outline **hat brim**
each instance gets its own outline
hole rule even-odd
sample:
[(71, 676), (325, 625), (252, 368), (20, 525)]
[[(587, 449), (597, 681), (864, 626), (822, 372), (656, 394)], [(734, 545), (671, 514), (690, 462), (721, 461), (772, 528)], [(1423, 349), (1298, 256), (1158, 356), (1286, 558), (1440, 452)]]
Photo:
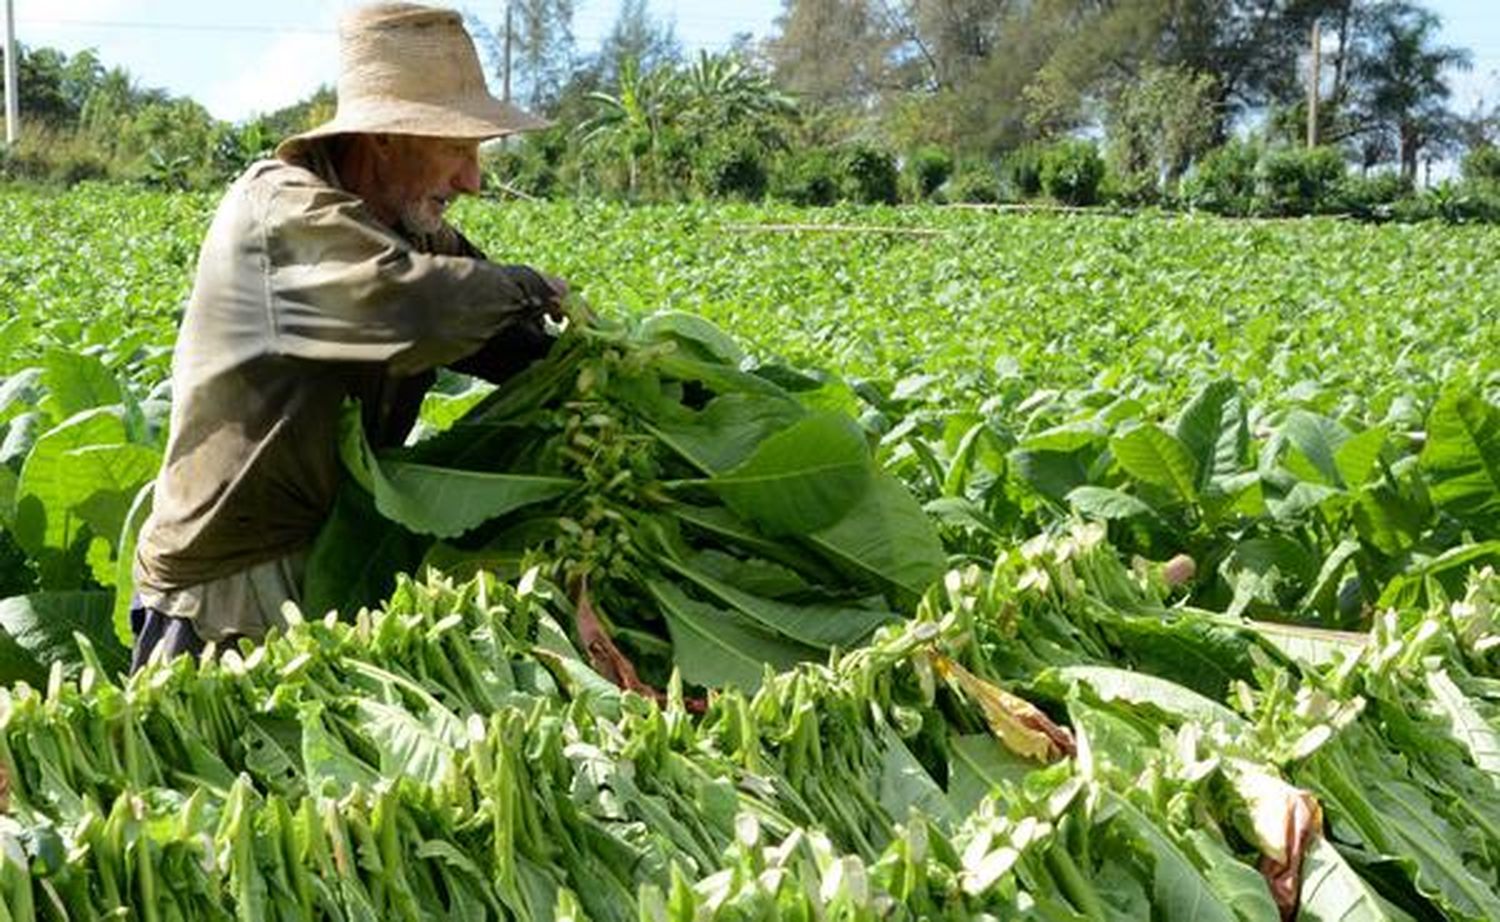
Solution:
[(288, 137), (277, 146), (276, 155), (284, 159), (307, 142), (336, 135), (353, 134), (395, 134), (468, 139), (483, 141), (551, 127), (553, 122), (487, 95), (452, 105), (439, 105), (407, 101), (384, 101), (342, 106), (333, 119), (307, 131)]

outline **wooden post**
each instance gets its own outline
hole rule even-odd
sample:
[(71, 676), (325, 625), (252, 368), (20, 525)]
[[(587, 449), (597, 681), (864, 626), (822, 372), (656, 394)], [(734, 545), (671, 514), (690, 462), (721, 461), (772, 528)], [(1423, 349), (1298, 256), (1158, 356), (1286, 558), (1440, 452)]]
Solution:
[(7, 146), (12, 145), (17, 141), (19, 130), (18, 47), (15, 36), (14, 0), (5, 0), (4, 88), (5, 92), (5, 139)]
[(1315, 20), (1312, 25), (1311, 38), (1311, 54), (1308, 87), (1307, 147), (1312, 148), (1318, 145), (1318, 107), (1321, 72), (1321, 46), (1320, 23)]

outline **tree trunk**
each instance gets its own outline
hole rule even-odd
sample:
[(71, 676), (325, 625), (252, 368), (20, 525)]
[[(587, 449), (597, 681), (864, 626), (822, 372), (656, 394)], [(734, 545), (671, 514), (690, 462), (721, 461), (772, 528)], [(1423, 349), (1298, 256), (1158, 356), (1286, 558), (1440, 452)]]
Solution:
[(1337, 31), (1338, 39), (1338, 51), (1335, 64), (1335, 75), (1332, 98), (1336, 103), (1342, 102), (1345, 94), (1350, 54), (1349, 45), (1351, 38), (1351, 19), (1352, 3), (1346, 2), (1339, 11)]
[(1401, 123), (1399, 130), (1399, 139), (1401, 170), (1402, 178), (1410, 184), (1415, 184), (1418, 165), (1418, 156), (1420, 149), (1420, 136), (1414, 125), (1407, 123)]

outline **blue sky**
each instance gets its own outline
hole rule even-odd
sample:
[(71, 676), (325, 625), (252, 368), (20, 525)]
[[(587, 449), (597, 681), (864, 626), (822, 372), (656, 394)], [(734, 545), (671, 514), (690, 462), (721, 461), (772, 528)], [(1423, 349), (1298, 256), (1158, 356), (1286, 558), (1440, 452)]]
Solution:
[[(261, 0), (254, 4), (224, 4), (199, 0), (15, 0), (19, 40), (29, 45), (46, 45), (73, 51), (93, 46), (107, 64), (127, 67), (142, 83), (198, 98), (219, 118), (238, 120), (294, 102), (322, 83), (333, 81), (336, 71), (336, 23), (340, 9), (355, 5), (355, 0)], [(1444, 42), (1472, 49), (1475, 69), (1454, 79), (1458, 108), (1465, 111), (1481, 98), (1491, 103), (1500, 98), (1500, 0), (1427, 0), (1427, 5), (1444, 19)], [(686, 48), (724, 48), (738, 31), (766, 35), (781, 7), (781, 0), (740, 0), (736, 2), (691, 2), (687, 0), (649, 0), (653, 13), (672, 22)], [(608, 31), (618, 9), (618, 0), (579, 0), (575, 26), (581, 49), (590, 52)], [(493, 22), (501, 20), (503, 0), (449, 4)]]

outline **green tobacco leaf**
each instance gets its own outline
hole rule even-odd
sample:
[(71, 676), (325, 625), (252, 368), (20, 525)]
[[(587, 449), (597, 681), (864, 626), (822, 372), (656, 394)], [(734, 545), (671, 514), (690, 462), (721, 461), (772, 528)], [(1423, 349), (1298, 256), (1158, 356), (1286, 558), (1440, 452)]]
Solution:
[(1350, 537), (1339, 542), (1323, 561), (1316, 578), (1298, 606), (1300, 611), (1316, 613), (1329, 622), (1336, 622), (1339, 589), (1343, 584), (1344, 572), (1362, 549), (1359, 542)]
[(1234, 731), (1245, 726), (1244, 720), (1227, 707), (1184, 686), (1153, 675), (1100, 666), (1070, 666), (1056, 669), (1056, 674), (1066, 682), (1087, 684), (1104, 702), (1119, 700), (1135, 704), (1146, 704), (1182, 720), (1208, 724), (1219, 723)]
[(5, 422), (35, 407), (41, 398), (41, 380), (43, 373), (42, 369), (33, 367), (22, 369), (7, 377), (0, 384), (0, 422)]
[(816, 661), (825, 655), (823, 651), (793, 641), (762, 628), (753, 621), (735, 613), (693, 600), (671, 583), (652, 579), (647, 587), (661, 606), (673, 644), (673, 658), (684, 679), (691, 683), (715, 688), (733, 685), (750, 692), (760, 687), (767, 664), (777, 670), (787, 669), (799, 662)]
[(0, 442), (0, 464), (13, 467), (22, 463), (48, 426), (48, 416), (40, 411), (24, 412), (13, 419), (6, 425), (4, 437)]
[(474, 472), (395, 461), (381, 461), (384, 482), (375, 495), (381, 511), (416, 532), (443, 537), (455, 537), (482, 523), (501, 517), (517, 509), (563, 496), (578, 486), (578, 482), (567, 478)]
[(1117, 812), (1115, 821), (1124, 823), (1142, 846), (1153, 862), (1152, 915), (1166, 922), (1237, 922), (1236, 916), (1224, 902), (1206, 877), (1183, 852), (1166, 831), (1122, 796), (1108, 789), (1101, 791), (1105, 803)]
[(661, 311), (646, 318), (640, 325), (639, 334), (643, 339), (660, 341), (669, 339), (691, 348), (700, 358), (738, 367), (745, 358), (744, 352), (736, 341), (711, 322), (695, 314), (677, 311)]
[(265, 714), (256, 714), (244, 723), (245, 768), (264, 786), (271, 787), (302, 776), (301, 731), (296, 719)]
[(858, 576), (866, 583), (895, 589), (898, 595), (914, 598), (920, 596), (946, 570), (947, 558), (933, 524), (901, 482), (888, 474), (877, 473), (861, 498), (842, 520), (808, 538), (811, 545), (837, 566)]
[(1077, 454), (1048, 451), (1014, 450), (1008, 457), (1018, 477), (1042, 495), (1060, 503), (1065, 502), (1071, 491), (1086, 484), (1089, 478), (1088, 469)]
[(1500, 785), (1500, 733), (1486, 721), (1473, 702), (1452, 680), (1443, 670), (1436, 670), (1426, 673), (1426, 682), (1436, 704), (1450, 725), (1452, 735), (1462, 744), (1474, 764), (1490, 775), (1493, 781)]
[(887, 724), (881, 730), (881, 742), (884, 748), (880, 765), (876, 796), (887, 814), (893, 817), (906, 817), (915, 811), (936, 821), (940, 828), (951, 829), (960, 816), (944, 792), (893, 729)]
[(49, 393), (43, 404), (55, 419), (65, 419), (87, 410), (121, 403), (122, 395), (118, 381), (113, 373), (96, 357), (69, 350), (50, 349), (44, 357), (42, 381)]
[(462, 393), (450, 394), (431, 392), (425, 395), (419, 413), (420, 422), (434, 433), (449, 430), (457, 421), (487, 398), (494, 392), (495, 386), (486, 382), (477, 382)]
[(1374, 731), (1358, 724), (1345, 728), (1334, 744), (1321, 748), (1296, 776), (1297, 783), (1309, 782), (1331, 816), (1340, 817), (1358, 831), (1359, 837), (1372, 852), (1404, 863), (1413, 886), (1449, 911), (1474, 919), (1500, 919), (1500, 898), (1489, 879), (1477, 876), (1462, 860), (1463, 835), (1450, 821), (1439, 815), (1423, 789), (1411, 778), (1404, 758), (1388, 749)]
[(298, 713), (301, 730), (301, 760), (306, 772), (310, 793), (340, 798), (357, 784), (369, 788), (374, 786), (381, 780), (376, 771), (351, 753), (338, 735), (329, 729), (324, 718), (325, 706), (322, 702), (308, 700), (300, 703)]
[(70, 473), (69, 451), (92, 446), (125, 444), (125, 429), (117, 408), (99, 408), (79, 414), (47, 432), (36, 442), (23, 465), (17, 489), (16, 540), (30, 555), (37, 556), (44, 547), (66, 548), (82, 523), (71, 509), (77, 493), (76, 479)]
[(1244, 626), (1293, 660), (1308, 666), (1321, 667), (1343, 661), (1350, 657), (1357, 656), (1363, 651), (1368, 640), (1367, 634), (1331, 630), (1270, 622), (1246, 621)]
[(1395, 481), (1385, 479), (1367, 484), (1358, 494), (1353, 511), (1354, 522), (1361, 538), (1388, 556), (1399, 556), (1417, 543), (1432, 516), (1430, 504), (1424, 497), (1412, 470), (1396, 474)]
[(770, 630), (809, 646), (820, 649), (836, 647), (847, 649), (857, 644), (878, 627), (899, 619), (894, 613), (826, 604), (792, 604), (754, 595), (740, 590), (688, 565), (663, 557), (660, 562), (690, 581), (719, 601)]
[(1088, 422), (1063, 425), (1028, 436), (1017, 445), (1019, 451), (1070, 454), (1088, 447), (1096, 447), (1105, 441), (1106, 430), (1097, 423)]
[(1432, 590), (1437, 589), (1449, 600), (1461, 598), (1471, 571), (1488, 566), (1500, 568), (1500, 539), (1477, 543), (1463, 544), (1449, 549), (1438, 556), (1413, 567), (1390, 580), (1382, 592), (1377, 604), (1381, 608), (1391, 607), (1401, 609), (1425, 608), (1433, 598)]
[(1165, 489), (1181, 502), (1193, 502), (1197, 497), (1198, 464), (1180, 440), (1157, 425), (1147, 424), (1110, 439), (1110, 446), (1118, 464), (1129, 475), (1139, 481)]
[(871, 486), (872, 464), (863, 434), (852, 420), (840, 415), (817, 413), (764, 440), (742, 464), (702, 482), (741, 517), (753, 522), (769, 535), (806, 535), (838, 522)]
[(1239, 542), (1225, 564), (1226, 571), (1231, 573), (1246, 570), (1262, 576), (1274, 569), (1299, 585), (1308, 586), (1315, 580), (1318, 570), (1318, 561), (1297, 541), (1285, 535), (1273, 535), (1249, 539)]
[(51, 500), (63, 508), (73, 510), (81, 520), (88, 524), (95, 535), (106, 538), (112, 546), (117, 543), (128, 512), (140, 489), (153, 480), (161, 464), (161, 454), (153, 448), (132, 444), (88, 446), (64, 452), (59, 495)]
[(1266, 879), (1256, 868), (1237, 859), (1223, 843), (1201, 828), (1186, 830), (1183, 847), (1196, 861), (1214, 891), (1240, 922), (1280, 922), (1281, 916)]
[(375, 608), (389, 596), (395, 585), (395, 573), (414, 572), (432, 543), (431, 539), (414, 533), (380, 515), (369, 495), (353, 483), (345, 483), (339, 492), (334, 508), (317, 537), (309, 554), (303, 588), (302, 608), (311, 616), (320, 616), (330, 610), (352, 615), (362, 607)]
[(1153, 509), (1141, 499), (1119, 490), (1091, 485), (1085, 485), (1076, 488), (1067, 494), (1066, 500), (1076, 513), (1083, 517), (1107, 521), (1153, 515)]
[(1187, 449), (1197, 466), (1197, 490), (1200, 494), (1206, 491), (1212, 482), (1230, 477), (1239, 472), (1248, 461), (1249, 433), (1243, 401), (1237, 384), (1231, 380), (1221, 379), (1206, 386), (1196, 394), (1178, 417), (1174, 429), (1175, 436)]
[(1028, 774), (1038, 767), (1036, 762), (1011, 752), (989, 733), (951, 736), (949, 749), (948, 782), (948, 798), (961, 814), (967, 815), (977, 808), (983, 799), (1004, 784), (1020, 785)]
[(1312, 845), (1303, 857), (1301, 899), (1298, 919), (1302, 922), (1411, 922), (1411, 916), (1386, 902), (1370, 884), (1349, 865), (1335, 847), (1321, 836), (1315, 836)]
[(787, 402), (796, 405), (795, 399), (776, 383), (750, 371), (743, 371), (736, 367), (714, 360), (702, 360), (688, 354), (686, 350), (679, 349), (668, 353), (653, 355), (650, 369), (664, 379), (680, 382), (696, 382), (714, 394), (723, 395), (741, 393), (762, 399)]
[(1000, 538), (1005, 534), (998, 520), (985, 511), (982, 505), (971, 500), (957, 497), (940, 497), (924, 503), (922, 507), (925, 513), (941, 526), (977, 531), (988, 534), (991, 538)]
[(447, 538), (456, 537), (481, 524), (522, 507), (562, 496), (579, 485), (568, 478), (531, 476), (460, 470), (419, 463), (379, 459), (366, 441), (357, 406), (350, 405), (341, 418), (340, 455), (354, 479), (371, 494), (380, 513), (413, 532)]
[(467, 735), (462, 724), (450, 713), (429, 711), (420, 718), (406, 708), (362, 697), (356, 702), (355, 712), (359, 718), (361, 731), (371, 740), (379, 754), (381, 773), (388, 778), (409, 777), (431, 788), (442, 789), (453, 775), (459, 751), (467, 745)]
[(1449, 389), (1438, 399), (1427, 421), (1427, 442), (1421, 454), (1421, 463), (1429, 478), (1432, 501), (1442, 509), (1483, 529), (1486, 535), (1497, 535), (1500, 518), (1500, 409), (1486, 402), (1479, 394), (1469, 390)]
[[(114, 673), (123, 673), (129, 664), (129, 651), (115, 637), (112, 622), (112, 593), (105, 591), (58, 591), (19, 596), (0, 601), (0, 629), (14, 646), (9, 657), (0, 656), (1, 683), (8, 684), (17, 679), (27, 679), (40, 687), (45, 685), (47, 670), (53, 662), (63, 662), (68, 673), (75, 673), (82, 663), (74, 637), (75, 631), (91, 641), (102, 662)], [(17, 649), (31, 659), (30, 665), (14, 655)], [(0, 643), (0, 655), (10, 647), (11, 643)]]
[(715, 398), (699, 412), (655, 419), (647, 423), (655, 436), (708, 476), (725, 473), (746, 461), (765, 440), (805, 418), (808, 412), (791, 399), (770, 399), (754, 394), (730, 393)]
[(981, 472), (994, 476), (1003, 470), (1003, 447), (988, 421), (982, 419), (968, 424), (951, 450), (951, 459), (943, 481), (942, 494), (946, 497), (963, 497), (970, 483), (974, 482)]
[(723, 506), (699, 506), (683, 503), (672, 507), (672, 512), (678, 520), (730, 546), (791, 568), (815, 582), (832, 585), (839, 582), (838, 574), (820, 560), (808, 554), (804, 548), (793, 543), (771, 540)]
[(434, 543), (423, 557), (418, 571), (430, 567), (459, 580), (472, 579), (478, 572), (488, 570), (504, 581), (514, 581), (522, 575), (524, 562), (529, 552), (557, 534), (559, 527), (555, 516), (523, 520), (497, 538), (478, 548), (466, 548), (444, 542)]
[(1379, 469), (1378, 462), (1388, 438), (1388, 430), (1382, 426), (1376, 426), (1354, 435), (1342, 444), (1335, 453), (1335, 465), (1344, 484), (1351, 490), (1357, 489), (1367, 484)]
[(1189, 688), (1216, 701), (1223, 700), (1235, 680), (1252, 681), (1254, 677), (1254, 660), (1249, 650), (1253, 643), (1242, 631), (1207, 618), (1191, 614), (1166, 618), (1147, 616), (1120, 617), (1114, 626), (1121, 646), (1127, 651), (1137, 668)]
[(134, 579), (134, 562), (139, 533), (151, 510), (154, 482), (147, 482), (138, 492), (127, 513), (118, 539), (113, 587), (114, 595), (112, 618), (116, 638), (126, 646), (132, 645), (134, 640), (129, 618), (135, 588)]
[(685, 562), (694, 569), (744, 592), (769, 598), (781, 598), (811, 592), (814, 587), (800, 574), (791, 568), (771, 561), (758, 558), (742, 559), (715, 549), (708, 549), (692, 555)]
[(1340, 448), (1351, 438), (1348, 430), (1338, 422), (1323, 416), (1299, 409), (1290, 412), (1283, 423), (1281, 434), (1297, 453), (1284, 459), (1285, 466), (1301, 479), (1315, 481), (1325, 486), (1343, 489), (1346, 485), (1336, 459)]
[(0, 528), (11, 532), (14, 528), (15, 509), (17, 497), (16, 492), (19, 485), (19, 476), (10, 466), (0, 465)]

